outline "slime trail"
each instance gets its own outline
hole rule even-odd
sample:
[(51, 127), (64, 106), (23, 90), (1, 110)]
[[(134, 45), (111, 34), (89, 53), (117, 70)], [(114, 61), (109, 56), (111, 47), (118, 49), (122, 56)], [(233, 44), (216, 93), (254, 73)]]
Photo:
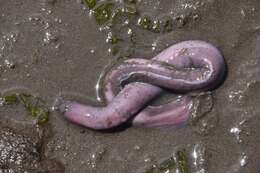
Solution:
[[(67, 119), (73, 122), (95, 130), (100, 130), (112, 128), (118, 126), (132, 118), (133, 125), (137, 125), (153, 127), (177, 127), (187, 122), (192, 108), (192, 99), (188, 96), (184, 96), (179, 99), (164, 105), (155, 107), (147, 106), (149, 102), (161, 93), (164, 88), (183, 93), (194, 91), (206, 91), (211, 90), (218, 86), (224, 77), (225, 69), (225, 62), (219, 50), (209, 43), (193, 40), (195, 41), (186, 41), (178, 43), (166, 49), (151, 60), (139, 59), (130, 59), (125, 61), (120, 65), (112, 70), (105, 76), (104, 83), (103, 93), (108, 105), (104, 107), (98, 107), (90, 105), (85, 105), (75, 102), (68, 101), (60, 105), (59, 109)], [(122, 82), (126, 83), (122, 89)]]

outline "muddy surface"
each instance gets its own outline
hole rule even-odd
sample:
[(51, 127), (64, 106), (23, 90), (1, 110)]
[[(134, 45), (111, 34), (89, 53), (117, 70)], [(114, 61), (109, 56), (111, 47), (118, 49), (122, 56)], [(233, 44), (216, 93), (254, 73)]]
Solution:
[[(101, 73), (106, 66), (117, 59), (120, 55), (125, 56), (151, 58), (165, 48), (172, 44), (183, 40), (196, 39), (208, 41), (215, 45), (222, 51), (228, 66), (228, 77), (221, 87), (211, 93), (213, 105), (210, 112), (202, 110), (208, 108), (209, 99), (203, 99), (201, 103), (202, 107), (198, 112), (208, 112), (200, 118), (192, 121), (189, 125), (179, 129), (172, 129), (162, 130), (139, 128), (131, 128), (115, 133), (104, 133), (96, 132), (71, 124), (55, 111), (51, 112), (49, 123), (45, 128), (51, 131), (51, 137), (43, 138), (44, 151), (37, 151), (37, 138), (33, 135), (38, 128), (29, 128), (32, 132), (24, 134), (17, 126), (10, 123), (0, 124), (0, 172), (14, 172), (35, 171), (33, 165), (27, 165), (29, 162), (47, 166), (50, 162), (42, 163), (41, 157), (58, 160), (64, 165), (66, 173), (83, 173), (87, 172), (110, 173), (143, 173), (154, 164), (172, 156), (178, 149), (184, 149), (188, 152), (189, 173), (256, 173), (260, 171), (260, 135), (258, 131), (260, 126), (260, 67), (260, 9), (260, 3), (256, 0), (173, 0), (146, 0), (138, 1), (137, 7), (139, 15), (148, 15), (155, 20), (165, 15), (178, 19), (171, 31), (158, 33), (138, 28), (133, 18), (134, 44), (127, 35), (129, 30), (118, 30), (117, 26), (107, 29), (97, 24), (90, 10), (79, 0), (0, 0), (0, 90), (3, 95), (8, 92), (25, 90), (42, 97), (51, 108), (55, 100), (61, 93), (66, 96), (85, 101), (90, 99), (94, 100), (96, 96), (95, 86)], [(33, 119), (27, 116), (21, 105), (0, 106), (0, 117), (21, 123), (35, 123)], [(115, 57), (113, 54), (113, 45), (107, 42), (109, 32), (121, 34), (125, 41), (119, 43), (120, 51)], [(9, 157), (3, 158), (6, 153), (15, 157), (26, 158), (28, 162), (12, 163)], [(173, 95), (168, 93), (164, 98), (170, 99)], [(119, 4), (124, 1), (114, 1)], [(12, 144), (14, 148), (7, 148)]]
[(6, 172), (10, 173), (15, 172), (31, 172), (44, 173), (50, 172), (63, 173), (64, 169), (63, 165), (59, 162), (53, 159), (46, 159), (43, 153), (44, 151), (44, 138), (45, 134), (44, 130), (37, 126), (33, 124), (23, 122), (11, 121), (8, 119), (1, 119), (2, 121), (0, 125), (0, 156), (1, 154), (0, 163), (0, 168), (1, 172)]

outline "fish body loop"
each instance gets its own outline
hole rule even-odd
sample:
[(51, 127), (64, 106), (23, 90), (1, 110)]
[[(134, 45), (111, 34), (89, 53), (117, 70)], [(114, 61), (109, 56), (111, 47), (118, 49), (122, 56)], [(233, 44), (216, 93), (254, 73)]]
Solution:
[[(164, 89), (168, 89), (174, 92), (181, 93), (186, 93), (194, 91), (209, 91), (217, 87), (223, 80), (225, 74), (226, 68), (223, 56), (217, 48), (207, 42), (196, 40), (185, 41), (172, 45), (150, 60), (138, 58), (125, 60), (123, 63), (109, 71), (104, 78), (102, 91), (108, 105), (101, 107), (81, 104), (73, 101), (67, 101), (60, 105), (60, 109), (68, 120), (91, 129), (100, 130), (108, 129), (116, 127), (131, 120), (131, 123), (135, 126), (158, 127), (177, 127), (186, 123), (190, 116), (192, 108), (192, 100), (190, 96), (185, 95), (169, 103), (159, 106), (147, 106), (148, 103), (159, 95)], [(126, 84), (122, 88), (122, 82)]]

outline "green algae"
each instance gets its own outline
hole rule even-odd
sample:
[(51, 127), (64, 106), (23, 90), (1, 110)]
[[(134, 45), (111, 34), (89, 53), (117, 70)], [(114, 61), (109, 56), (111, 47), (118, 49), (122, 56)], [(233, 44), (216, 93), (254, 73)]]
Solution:
[(180, 173), (188, 173), (188, 159), (185, 150), (179, 150), (171, 157), (165, 160), (158, 164), (153, 165), (151, 168), (144, 172), (147, 173), (163, 173), (167, 172), (174, 171), (178, 170)]
[(107, 41), (113, 45), (118, 43), (119, 41), (123, 41), (123, 40), (115, 36), (111, 36), (110, 39), (109, 37)]
[(174, 26), (173, 21), (173, 19), (172, 18), (168, 16), (164, 16), (161, 20), (162, 30), (162, 32), (167, 33), (167, 32), (171, 32), (172, 31)]
[(3, 103), (6, 105), (8, 105), (12, 104), (17, 103), (18, 99), (16, 94), (10, 94), (12, 95), (7, 95), (3, 97)]
[(45, 104), (43, 100), (39, 97), (34, 96), (29, 94), (22, 93), (18, 95), (21, 102), (29, 114), (30, 115), (35, 118), (36, 118), (38, 123), (40, 124), (44, 124), (44, 123), (48, 122), (49, 117), (49, 113), (50, 113)]
[(23, 106), (26, 110), (28, 114), (29, 115), (34, 118), (36, 119), (38, 124), (44, 124), (48, 122), (49, 118), (49, 110), (46, 105), (44, 101), (39, 97), (34, 96), (30, 94), (24, 93), (17, 93), (13, 94), (7, 95), (3, 97), (3, 101), (4, 105), (11, 105), (17, 103), (19, 103), (23, 105)]
[(126, 0), (123, 2), (128, 3), (136, 4), (137, 2), (137, 0)]
[(113, 46), (111, 49), (111, 54), (115, 56), (116, 55), (119, 53), (120, 49), (118, 46)]
[(86, 5), (91, 9), (95, 7), (97, 3), (96, 0), (83, 0)]
[(160, 33), (161, 31), (160, 21), (158, 19), (154, 20), (150, 19), (152, 18), (146, 15), (138, 19), (138, 23), (139, 27), (145, 30), (146, 30), (156, 33)]
[(111, 18), (113, 9), (115, 5), (113, 2), (104, 2), (102, 3), (101, 3), (97, 5), (93, 8), (94, 14), (95, 19), (98, 25), (102, 25), (109, 21)]
[(172, 157), (164, 161), (159, 165), (158, 169), (160, 172), (164, 172), (168, 170), (172, 170), (176, 168), (176, 163), (174, 158)]
[(122, 12), (123, 12), (129, 15), (129, 16), (133, 15), (137, 15), (137, 10), (135, 5), (129, 4), (128, 4), (124, 5), (124, 7), (122, 8)]
[(149, 16), (146, 15), (138, 19), (138, 25), (143, 29), (147, 30), (151, 30), (152, 28), (152, 21)]
[(177, 163), (181, 172), (182, 173), (188, 173), (188, 158), (187, 158), (185, 150), (181, 150), (177, 152), (176, 155), (177, 159)]
[[(153, 18), (147, 15), (141, 15), (138, 11), (138, 1), (134, 0), (125, 0), (119, 3), (119, 2), (111, 0), (104, 1), (88, 0), (84, 0), (84, 2), (89, 8), (94, 17), (97, 24), (102, 27), (106, 28), (107, 32), (111, 32), (111, 37), (107, 37), (107, 43), (111, 44), (112, 46), (109, 51), (112, 55), (124, 54), (123, 48), (125, 44), (123, 43), (130, 43), (135, 48), (135, 42), (133, 37), (136, 36), (136, 29), (140, 28), (147, 31), (155, 33), (160, 33), (171, 32), (173, 29), (173, 21), (172, 17), (168, 16), (164, 19), (160, 18), (153, 19)], [(116, 36), (113, 34), (116, 33)]]
[(187, 16), (182, 15), (173, 18), (172, 14), (165, 15), (160, 17), (153, 17), (149, 15), (140, 13), (138, 8), (140, 1), (134, 0), (126, 0), (122, 1), (108, 0), (103, 1), (93, 0), (84, 0), (84, 4), (90, 8), (90, 12), (95, 20), (97, 25), (100, 26), (100, 30), (104, 31), (108, 36), (106, 39), (106, 43), (111, 44), (108, 51), (111, 55), (116, 56), (128, 56), (130, 52), (126, 52), (126, 45), (131, 48), (135, 48), (137, 44), (136, 38), (138, 37), (137, 31), (142, 30), (156, 34), (162, 34), (171, 32), (175, 29), (182, 27), (186, 24), (187, 20)]
[(160, 21), (158, 20), (154, 20), (153, 23), (151, 31), (156, 33), (160, 33), (161, 31), (160, 25)]

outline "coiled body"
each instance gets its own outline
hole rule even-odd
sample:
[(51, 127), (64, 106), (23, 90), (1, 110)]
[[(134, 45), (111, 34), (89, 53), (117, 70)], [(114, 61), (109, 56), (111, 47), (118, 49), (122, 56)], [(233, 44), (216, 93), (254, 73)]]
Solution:
[[(192, 105), (192, 101), (190, 97), (184, 96), (165, 105), (155, 107), (147, 106), (148, 103), (162, 92), (163, 88), (169, 89), (175, 92), (185, 93), (198, 90), (203, 91), (213, 90), (223, 79), (225, 71), (225, 62), (219, 50), (209, 43), (193, 40), (195, 41), (185, 41), (174, 45), (166, 49), (151, 60), (141, 59), (130, 59), (125, 61), (121, 64), (107, 73), (104, 80), (104, 88), (103, 92), (108, 105), (102, 107), (98, 107), (90, 105), (85, 105), (75, 102), (67, 102), (59, 107), (63, 111), (66, 118), (71, 121), (89, 128), (99, 130), (112, 128), (120, 125), (131, 119), (133, 124), (152, 127), (175, 127), (183, 124), (188, 120)], [(122, 88), (122, 83), (126, 84)]]

